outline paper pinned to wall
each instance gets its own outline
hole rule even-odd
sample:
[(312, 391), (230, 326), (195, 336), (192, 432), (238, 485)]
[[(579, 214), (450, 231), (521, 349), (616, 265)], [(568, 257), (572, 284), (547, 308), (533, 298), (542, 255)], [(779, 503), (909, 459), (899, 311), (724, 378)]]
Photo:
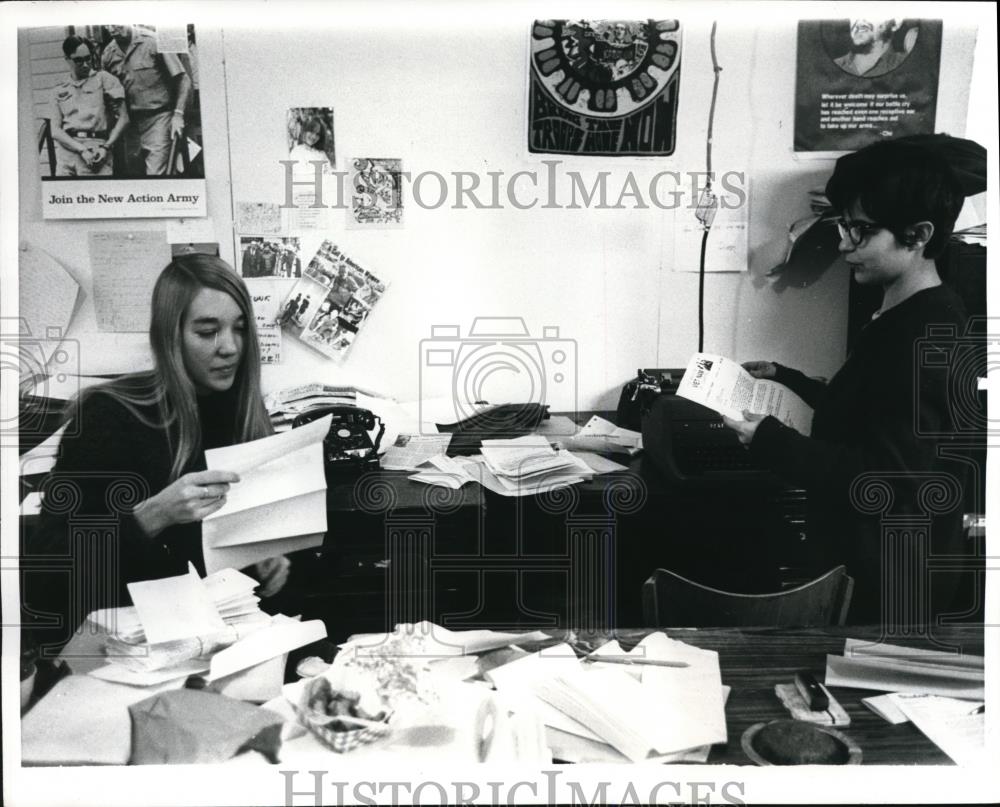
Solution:
[(43, 251), (25, 242), (19, 252), (19, 313), (27, 328), (27, 333), (20, 334), (19, 347), (33, 353), (35, 359), (43, 366), (48, 363), (60, 342), (67, 332), (79, 298), (80, 286), (64, 267)]
[(278, 324), (279, 302), (286, 292), (271, 281), (262, 281), (248, 278), (245, 282), (252, 300), (259, 343), (261, 364), (275, 364), (281, 362), (282, 335)]
[(91, 232), (88, 241), (93, 282), (94, 303), (98, 327), (102, 331), (129, 332), (147, 332), (149, 327), (152, 291), (156, 280), (162, 270), (171, 260), (171, 252), (164, 231), (140, 231), (126, 232)]
[(155, 32), (156, 43), (158, 52), (163, 53), (188, 53), (188, 47), (187, 26), (167, 26), (157, 25)]
[(213, 219), (207, 218), (190, 218), (170, 219), (166, 220), (166, 239), (169, 244), (194, 244), (217, 243)]
[[(717, 198), (717, 205), (708, 235), (705, 259), (705, 272), (748, 272), (749, 191), (746, 171), (730, 172), (725, 173), (714, 191)], [(699, 272), (701, 247), (704, 227), (696, 216), (697, 200), (692, 203), (692, 196), (684, 194), (683, 204), (675, 210), (672, 265), (674, 271), (689, 272)]]
[(237, 202), (235, 230), (239, 233), (251, 233), (269, 235), (277, 235), (282, 233), (282, 224), (281, 209), (276, 203), (258, 202)]

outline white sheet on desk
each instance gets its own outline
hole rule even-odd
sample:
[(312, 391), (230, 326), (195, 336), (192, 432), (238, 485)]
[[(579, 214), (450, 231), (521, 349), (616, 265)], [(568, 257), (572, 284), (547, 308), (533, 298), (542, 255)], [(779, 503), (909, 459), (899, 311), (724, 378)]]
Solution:
[(154, 694), (176, 688), (177, 680), (151, 687), (135, 687), (100, 680), (89, 675), (71, 675), (61, 679), (21, 720), (22, 762), (26, 764), (126, 764), (131, 756), (131, 719), (127, 707)]
[[(599, 741), (551, 727), (547, 727), (546, 732), (547, 741), (554, 757), (564, 762), (579, 763), (630, 763), (629, 759), (607, 743)], [(655, 754), (648, 757), (646, 761), (662, 764), (687, 764), (692, 763), (703, 764), (707, 762), (712, 746), (705, 745), (666, 754)], [(723, 703), (728, 699), (731, 688), (724, 685), (722, 695)]]
[(86, 674), (105, 681), (139, 687), (151, 687), (175, 681), (180, 688), (189, 676), (204, 673), (210, 668), (208, 662), (202, 659), (193, 659), (168, 668), (150, 671), (132, 669), (121, 664), (111, 663), (91, 671)]
[(983, 704), (941, 696), (894, 693), (889, 696), (897, 708), (911, 720), (923, 734), (959, 765), (981, 765), (987, 762), (985, 751), (985, 712), (975, 713), (976, 708)]
[(588, 466), (597, 475), (608, 473), (628, 470), (627, 466), (622, 465), (596, 453), (587, 451), (574, 451), (571, 453)]
[(981, 656), (959, 655), (942, 651), (924, 650), (847, 638), (843, 656), (828, 654), (825, 678), (825, 685), (922, 694), (929, 694), (975, 700), (984, 698), (984, 679), (983, 660)]
[[(384, 452), (381, 462), (381, 467), (386, 470), (416, 470), (420, 466), (434, 457), (445, 454), (452, 438), (451, 434), (441, 434), (425, 435), (411, 432), (398, 435)], [(402, 444), (396, 445), (402, 439)]]
[(511, 633), (484, 629), (462, 630), (451, 630), (427, 621), (416, 623), (404, 623), (396, 626), (392, 634), (359, 634), (351, 637), (349, 641), (340, 645), (341, 652), (360, 652), (366, 647), (375, 647), (384, 642), (390, 636), (412, 636), (420, 638), (423, 651), (428, 657), (446, 657), (477, 654), (504, 647), (544, 641), (551, 639), (549, 635), (540, 631)]
[(230, 646), (216, 653), (211, 660), (210, 672), (206, 680), (215, 681), (285, 653), (326, 637), (326, 628), (321, 620), (311, 620), (303, 622), (278, 614), (272, 620), (270, 625), (254, 631)]

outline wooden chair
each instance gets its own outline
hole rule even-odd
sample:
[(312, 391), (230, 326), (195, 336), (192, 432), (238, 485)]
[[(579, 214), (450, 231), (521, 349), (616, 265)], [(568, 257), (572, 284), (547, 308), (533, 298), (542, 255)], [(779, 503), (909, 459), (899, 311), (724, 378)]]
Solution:
[(838, 566), (815, 580), (790, 590), (763, 594), (745, 594), (723, 591), (693, 581), (665, 569), (656, 569), (643, 585), (642, 596), (645, 627), (719, 627), (762, 626), (775, 627), (844, 625), (853, 590), (854, 580), (846, 574), (845, 566)]

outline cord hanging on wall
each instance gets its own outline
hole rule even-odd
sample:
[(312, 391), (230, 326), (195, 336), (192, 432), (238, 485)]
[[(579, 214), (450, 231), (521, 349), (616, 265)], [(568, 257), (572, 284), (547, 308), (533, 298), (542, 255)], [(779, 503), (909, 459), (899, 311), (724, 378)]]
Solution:
[(704, 303), (705, 265), (708, 236), (718, 207), (718, 199), (712, 190), (712, 151), (714, 118), (721, 68), (718, 63), (716, 51), (716, 33), (717, 23), (713, 21), (710, 37), (710, 47), (714, 74), (706, 143), (706, 163), (707, 183), (698, 200), (695, 216), (701, 222), (703, 229), (699, 263), (698, 334), (698, 352), (704, 352)]

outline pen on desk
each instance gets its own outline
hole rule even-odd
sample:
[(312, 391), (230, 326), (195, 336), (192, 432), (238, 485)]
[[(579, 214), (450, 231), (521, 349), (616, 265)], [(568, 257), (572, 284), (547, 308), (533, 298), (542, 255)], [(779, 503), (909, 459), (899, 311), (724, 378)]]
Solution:
[(689, 666), (687, 662), (644, 658), (634, 658), (623, 656), (602, 656), (588, 655), (582, 660), (590, 662), (595, 662), (630, 665), (658, 666), (676, 668), (686, 668)]

